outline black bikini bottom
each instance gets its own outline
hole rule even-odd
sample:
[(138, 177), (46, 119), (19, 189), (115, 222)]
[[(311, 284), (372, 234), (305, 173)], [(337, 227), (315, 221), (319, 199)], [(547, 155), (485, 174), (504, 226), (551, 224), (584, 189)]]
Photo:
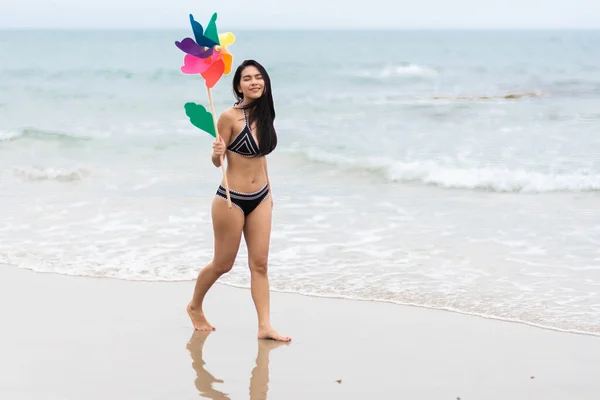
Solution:
[[(260, 204), (266, 199), (269, 193), (268, 183), (263, 188), (256, 192), (250, 193), (243, 193), (231, 190), (229, 190), (230, 194), (231, 202), (240, 208), (243, 212), (246, 217)], [(217, 190), (216, 195), (217, 195), (227, 200), (227, 195), (225, 187), (224, 188), (221, 184)]]

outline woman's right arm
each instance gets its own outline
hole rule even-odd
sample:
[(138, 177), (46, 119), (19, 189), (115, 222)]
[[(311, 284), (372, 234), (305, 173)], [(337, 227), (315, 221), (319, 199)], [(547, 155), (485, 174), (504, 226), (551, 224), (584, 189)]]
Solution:
[(217, 124), (218, 135), (213, 144), (212, 162), (215, 167), (221, 167), (221, 157), (225, 157), (227, 144), (229, 140), (231, 133), (233, 124), (233, 120), (231, 117), (231, 110), (227, 110), (227, 111), (221, 114), (218, 119)]
[(211, 159), (214, 166), (218, 168), (219, 167), (221, 167), (221, 159), (222, 155), (224, 158), (224, 151), (225, 153), (223, 139), (219, 136), (217, 136), (217, 137), (213, 143), (213, 151)]

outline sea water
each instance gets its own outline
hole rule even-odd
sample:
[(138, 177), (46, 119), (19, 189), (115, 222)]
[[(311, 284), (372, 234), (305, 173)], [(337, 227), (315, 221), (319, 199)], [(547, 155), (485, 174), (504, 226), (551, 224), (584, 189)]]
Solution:
[[(600, 31), (549, 31), (239, 32), (231, 50), (235, 65), (249, 57), (263, 63), (271, 76), (277, 116), (278, 148), (268, 159), (274, 199), (274, 215), (270, 259), (272, 289), (307, 294), (410, 304), (515, 321), (565, 331), (600, 334)], [(209, 106), (202, 78), (180, 73), (183, 54), (173, 43), (189, 35), (189, 30), (173, 31), (0, 31), (0, 262), (43, 272), (152, 281), (192, 280), (212, 256), (213, 246), (210, 205), (222, 174), (210, 161), (212, 138), (189, 124), (182, 105), (189, 100)], [(235, 267), (220, 282), (248, 288), (247, 250), (243, 243)], [(218, 113), (233, 105), (231, 75), (225, 76), (212, 91)]]

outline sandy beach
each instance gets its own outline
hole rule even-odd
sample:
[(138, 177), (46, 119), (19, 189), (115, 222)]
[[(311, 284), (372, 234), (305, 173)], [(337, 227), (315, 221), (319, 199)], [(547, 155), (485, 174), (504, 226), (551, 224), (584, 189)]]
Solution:
[(0, 398), (10, 400), (33, 399), (279, 399), (512, 399), (598, 399), (600, 395), (598, 368), (600, 364), (600, 338), (545, 330), (529, 326), (446, 312), (389, 304), (320, 298), (278, 293), (272, 294), (272, 319), (276, 328), (294, 338), (291, 344), (283, 345), (257, 340), (254, 310), (249, 291), (217, 284), (207, 297), (206, 313), (218, 330), (209, 334), (194, 333), (185, 311), (194, 282), (157, 283), (75, 277), (37, 273), (2, 264), (0, 268), (0, 306), (3, 328), (0, 343)]

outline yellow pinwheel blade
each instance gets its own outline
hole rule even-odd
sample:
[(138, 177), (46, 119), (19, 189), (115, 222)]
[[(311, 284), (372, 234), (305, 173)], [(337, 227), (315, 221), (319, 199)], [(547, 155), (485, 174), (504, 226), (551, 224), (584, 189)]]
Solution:
[(235, 40), (235, 36), (230, 32), (225, 32), (227, 33), (223, 33), (219, 34), (219, 39), (221, 47), (224, 48), (229, 45), (233, 44)]

